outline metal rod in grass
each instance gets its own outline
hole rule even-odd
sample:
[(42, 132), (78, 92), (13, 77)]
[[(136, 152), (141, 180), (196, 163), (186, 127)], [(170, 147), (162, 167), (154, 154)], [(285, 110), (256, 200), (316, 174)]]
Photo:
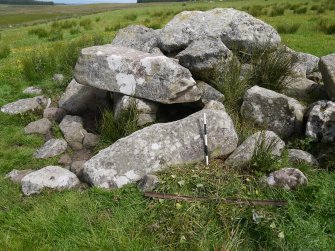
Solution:
[(209, 164), (208, 149), (208, 145), (207, 130), (207, 124), (206, 113), (204, 113), (204, 136), (205, 146), (204, 146), (206, 165), (207, 167)]

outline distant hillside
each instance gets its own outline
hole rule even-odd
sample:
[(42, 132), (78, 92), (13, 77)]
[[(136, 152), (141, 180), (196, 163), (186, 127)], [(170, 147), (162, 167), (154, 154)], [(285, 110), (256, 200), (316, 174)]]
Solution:
[(137, 3), (143, 3), (158, 2), (186, 2), (189, 0), (137, 0)]
[(5, 4), (22, 5), (53, 5), (55, 4), (51, 1), (49, 2), (43, 1), (27, 0), (0, 0), (0, 4)]

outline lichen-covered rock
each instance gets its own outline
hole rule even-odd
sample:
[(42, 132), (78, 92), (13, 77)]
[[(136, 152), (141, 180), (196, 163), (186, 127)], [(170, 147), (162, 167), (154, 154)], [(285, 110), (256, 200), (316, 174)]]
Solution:
[(316, 158), (311, 154), (305, 151), (298, 149), (288, 149), (288, 157), (292, 163), (304, 163), (309, 164), (309, 165), (318, 167), (319, 165), (319, 164)]
[(151, 29), (141, 25), (131, 25), (119, 30), (116, 35), (112, 42), (112, 46), (121, 46), (130, 48), (149, 53), (157, 53), (157, 47), (159, 44), (159, 31)]
[(284, 168), (277, 171), (273, 172), (267, 177), (267, 181), (268, 185), (276, 187), (283, 188), (288, 190), (297, 188), (299, 186), (307, 184), (307, 179), (305, 175), (298, 169), (292, 168)]
[(196, 101), (200, 99), (200, 93), (192, 76), (189, 70), (181, 66), (173, 60), (167, 57), (161, 55), (151, 54), (124, 47), (117, 47), (110, 45), (96, 46), (88, 48), (82, 50), (75, 68), (75, 79), (81, 84), (136, 97), (164, 103), (180, 103)]
[(52, 124), (48, 119), (44, 118), (43, 118), (36, 121), (34, 121), (28, 124), (24, 129), (25, 134), (47, 134), (50, 130), (52, 126)]
[(43, 117), (50, 120), (51, 121), (55, 121), (59, 122), (65, 117), (66, 113), (66, 112), (63, 108), (59, 108), (53, 107), (51, 108), (46, 108), (43, 112)]
[(184, 50), (179, 53), (176, 57), (179, 61), (179, 65), (180, 64), (190, 70), (194, 78), (199, 79), (206, 81), (213, 80), (213, 77), (221, 71), (224, 71), (226, 64), (233, 58), (233, 53), (224, 45), (220, 39), (216, 38), (205, 38), (203, 39), (194, 41)]
[(310, 110), (308, 114), (308, 119), (306, 127), (306, 136), (315, 139), (320, 140), (324, 142), (335, 142), (335, 103), (330, 101), (322, 100), (324, 101), (319, 101), (313, 104), (312, 105)]
[(100, 136), (92, 133), (86, 133), (83, 140), (83, 146), (86, 148), (93, 148), (99, 144), (100, 137), (98, 137)]
[(37, 87), (31, 86), (29, 87), (28, 87), (25, 89), (23, 91), (24, 94), (34, 94), (38, 95), (42, 93), (42, 89), (41, 89)]
[(146, 124), (155, 122), (156, 118), (156, 114), (158, 110), (158, 104), (154, 102), (148, 100), (140, 99), (120, 94), (114, 94), (114, 115), (116, 118), (120, 116), (120, 114), (128, 109), (136, 109), (136, 112), (138, 116), (137, 125), (142, 126)]
[(222, 42), (229, 48), (233, 48), (244, 49), (251, 52), (258, 48), (263, 48), (266, 46), (277, 46), (281, 41), (280, 36), (274, 28), (260, 20), (255, 18), (244, 12), (230, 8), (224, 9), (220, 8), (215, 9), (203, 12), (201, 11), (184, 11), (175, 16), (161, 31), (160, 35), (161, 43), (160, 47), (165, 51), (170, 52), (177, 51), (185, 48), (193, 41), (199, 40), (210, 37), (215, 38), (221, 38)]
[(21, 180), (28, 174), (34, 171), (29, 169), (27, 170), (17, 170), (15, 169), (13, 170), (5, 176), (7, 178), (11, 180), (12, 182), (17, 183), (21, 183)]
[(61, 123), (59, 125), (60, 129), (62, 132), (66, 141), (67, 141), (71, 148), (75, 150), (79, 150), (83, 148), (83, 142), (84, 138), (87, 133), (87, 132), (83, 127), (83, 121), (81, 117), (77, 116), (66, 115), (63, 119)]
[(37, 96), (37, 97), (22, 99), (16, 101), (5, 105), (1, 108), (1, 112), (13, 115), (15, 114), (19, 114), (31, 111), (40, 110), (44, 108), (46, 106), (47, 102), (47, 98), (43, 96)]
[(99, 105), (103, 105), (106, 98), (107, 92), (90, 86), (82, 85), (78, 83), (73, 79), (69, 84), (59, 101), (59, 107), (62, 108), (68, 112), (74, 114), (79, 114), (88, 110), (95, 110)]
[(319, 68), (321, 72), (323, 81), (328, 95), (334, 102), (335, 100), (335, 53), (329, 55), (321, 57), (320, 61), (319, 62)]
[(201, 96), (201, 100), (203, 104), (207, 104), (208, 102), (212, 100), (222, 102), (224, 101), (224, 95), (220, 92), (211, 86), (206, 83), (202, 81), (197, 81), (197, 85), (200, 90), (202, 94)]
[(160, 182), (158, 177), (156, 175), (148, 174), (149, 175), (144, 175), (138, 183), (138, 189), (144, 192), (150, 192), (157, 188)]
[(261, 151), (268, 150), (272, 155), (276, 156), (280, 156), (283, 150), (284, 150), (285, 144), (274, 132), (270, 131), (260, 131), (250, 136), (239, 146), (235, 150), (226, 160), (225, 163), (228, 165), (241, 168), (247, 166), (251, 161), (253, 156)]
[(39, 159), (43, 159), (53, 157), (61, 154), (64, 153), (67, 148), (67, 143), (65, 140), (61, 139), (50, 139), (40, 148), (34, 153), (34, 157)]
[(28, 196), (34, 194), (38, 194), (45, 188), (56, 190), (64, 190), (73, 188), (79, 185), (80, 182), (76, 175), (68, 170), (57, 166), (48, 166), (41, 169), (28, 174), (21, 180), (22, 188), (23, 193)]
[(295, 98), (303, 98), (312, 97), (320, 99), (324, 99), (327, 95), (325, 91), (324, 86), (314, 82), (314, 81), (310, 80), (306, 78), (290, 78), (285, 81), (287, 81), (287, 85), (285, 91), (284, 89), (284, 94)]
[(221, 102), (213, 100), (210, 100), (204, 107), (204, 109), (216, 110), (220, 110), (225, 111), (225, 107), (224, 106)]
[(302, 129), (302, 125), (305, 107), (296, 100), (287, 96), (258, 86), (251, 87), (253, 88), (248, 89), (244, 96), (243, 103), (241, 109), (241, 113), (244, 118), (256, 123), (259, 126), (264, 127), (272, 131), (273, 131), (281, 137), (286, 138), (294, 134), (300, 133)]
[(86, 179), (92, 184), (99, 187), (108, 188), (114, 188), (123, 186), (125, 184), (139, 180), (143, 175), (164, 169), (172, 165), (185, 164), (204, 160), (204, 142), (202, 133), (203, 117), (203, 113), (207, 114), (208, 143), (209, 151), (211, 157), (222, 156), (226, 156), (236, 149), (238, 139), (231, 119), (226, 112), (213, 110), (202, 110), (198, 112), (178, 121), (162, 124), (155, 124), (145, 128), (117, 141), (109, 147), (101, 151), (85, 163), (83, 171)]
[(296, 52), (295, 54), (297, 58), (298, 64), (302, 65), (307, 75), (308, 75), (314, 72), (314, 71), (318, 71), (318, 65), (320, 58), (311, 54), (300, 52)]

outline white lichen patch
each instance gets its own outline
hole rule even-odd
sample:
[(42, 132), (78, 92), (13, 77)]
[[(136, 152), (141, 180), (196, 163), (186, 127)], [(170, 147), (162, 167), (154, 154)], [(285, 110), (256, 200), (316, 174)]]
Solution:
[(152, 151), (153, 150), (157, 150), (161, 148), (161, 146), (159, 144), (155, 143), (154, 142), (151, 146)]
[(132, 181), (136, 181), (140, 179), (141, 177), (140, 175), (136, 174), (134, 170), (131, 170), (127, 172), (126, 171), (125, 175), (128, 179)]
[(134, 75), (130, 74), (118, 73), (116, 76), (117, 84), (119, 87), (120, 92), (129, 95), (133, 95), (135, 91), (136, 85), (136, 81), (134, 77)]
[(107, 60), (109, 68), (114, 71), (120, 71), (122, 66), (123, 66), (122, 57), (117, 55), (112, 55), (108, 57), (107, 56)]
[(118, 188), (119, 188), (126, 184), (130, 182), (130, 180), (125, 176), (120, 176), (116, 178), (115, 179), (114, 181)]

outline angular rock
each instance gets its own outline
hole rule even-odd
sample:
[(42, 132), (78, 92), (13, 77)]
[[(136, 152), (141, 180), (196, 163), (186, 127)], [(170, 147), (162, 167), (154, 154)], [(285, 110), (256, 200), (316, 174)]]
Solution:
[(172, 165), (185, 164), (204, 160), (204, 144), (202, 132), (203, 118), (204, 111), (207, 115), (208, 123), (208, 144), (209, 152), (211, 157), (222, 156), (226, 156), (236, 148), (238, 140), (233, 123), (231, 119), (226, 112), (222, 111), (208, 110), (202, 110), (198, 112), (178, 121), (162, 124), (155, 124), (145, 128), (117, 141), (109, 147), (101, 151), (85, 163), (83, 171), (86, 179), (93, 185), (104, 188), (114, 188), (123, 186), (125, 184), (139, 180), (143, 175), (164, 169)]
[(73, 188), (79, 185), (80, 182), (76, 175), (66, 169), (62, 168), (58, 166), (48, 166), (33, 172), (25, 176), (21, 181), (22, 185), (22, 192), (28, 196), (34, 194), (38, 194), (45, 188), (47, 188), (60, 191), (60, 190), (64, 190)]
[(205, 39), (193, 41), (187, 48), (179, 53), (176, 57), (179, 61), (179, 64), (185, 67), (191, 71), (193, 77), (206, 81), (212, 80), (214, 76), (225, 69), (225, 65), (232, 59), (233, 53), (224, 45), (220, 39), (216, 38), (203, 38)]
[(5, 105), (1, 108), (1, 112), (13, 115), (14, 114), (19, 114), (31, 111), (43, 109), (43, 107), (45, 107), (47, 103), (47, 98), (43, 96), (37, 96), (37, 97), (22, 99), (16, 101)]
[(335, 101), (335, 53), (322, 57), (321, 58), (319, 62), (319, 69), (322, 75), (322, 77), (328, 96), (332, 99), (330, 100)]
[(295, 55), (297, 56), (298, 64), (302, 65), (307, 75), (308, 75), (314, 72), (314, 71), (318, 71), (318, 66), (320, 58), (317, 57), (311, 54), (300, 52), (296, 52)]
[(42, 89), (41, 89), (37, 87), (31, 86), (29, 87), (28, 87), (24, 90), (23, 91), (24, 94), (34, 94), (38, 95), (42, 93)]
[(96, 46), (83, 49), (76, 65), (74, 75), (78, 83), (109, 91), (116, 92), (136, 97), (164, 103), (180, 103), (196, 101), (200, 99), (200, 93), (192, 76), (188, 69), (181, 66), (173, 60), (164, 56), (146, 53), (124, 47), (115, 47), (111, 45), (105, 45), (103, 46)]
[(136, 109), (136, 111), (138, 115), (138, 120), (137, 122), (139, 126), (145, 125), (146, 124), (155, 122), (156, 118), (156, 114), (158, 110), (158, 104), (154, 102), (142, 99), (140, 99), (132, 97), (125, 95), (118, 94), (114, 94), (114, 115), (115, 117), (119, 117), (121, 113), (127, 110), (128, 109)]
[(288, 156), (291, 162), (296, 163), (304, 163), (309, 164), (309, 165), (318, 167), (319, 165), (319, 164), (316, 158), (311, 154), (305, 151), (298, 149), (288, 149)]
[(62, 108), (70, 113), (75, 114), (79, 114), (88, 110), (96, 110), (100, 105), (103, 106), (105, 102), (107, 94), (106, 91), (101, 90), (93, 87), (82, 85), (78, 83), (73, 79), (69, 84), (59, 101), (59, 107)]
[(143, 176), (139, 182), (138, 183), (138, 189), (144, 192), (150, 192), (157, 188), (160, 182), (158, 177), (155, 175), (148, 174), (148, 175)]
[(92, 148), (98, 145), (99, 143), (100, 138), (99, 135), (98, 135), (91, 133), (86, 133), (83, 140), (83, 146), (86, 148)]
[(241, 113), (244, 118), (250, 120), (258, 125), (274, 132), (281, 137), (286, 138), (294, 134), (300, 133), (302, 129), (302, 125), (305, 107), (296, 100), (287, 96), (258, 86), (248, 89), (244, 96), (244, 100), (241, 109)]
[(66, 115), (63, 119), (59, 126), (63, 134), (65, 139), (73, 150), (79, 150), (83, 148), (83, 142), (84, 138), (87, 133), (87, 132), (83, 127), (83, 122), (81, 117), (77, 116)]
[(221, 102), (213, 100), (210, 100), (204, 107), (204, 109), (216, 110), (220, 110), (225, 111), (225, 107), (224, 106)]
[(306, 127), (306, 136), (315, 139), (320, 140), (324, 142), (335, 142), (335, 103), (330, 101), (322, 100), (324, 101), (319, 101), (313, 104), (308, 114), (308, 119)]
[(67, 148), (67, 143), (65, 140), (61, 139), (50, 139), (39, 149), (34, 153), (34, 157), (39, 159), (43, 159), (53, 157), (61, 154), (64, 153)]
[(36, 121), (34, 121), (28, 124), (24, 129), (25, 134), (47, 134), (51, 128), (52, 126), (52, 124), (48, 119), (44, 118)]
[(327, 95), (324, 89), (324, 86), (316, 83), (306, 78), (293, 78), (291, 79), (287, 79), (288, 83), (285, 90), (284, 89), (284, 94), (288, 95), (288, 96), (296, 98), (305, 98), (309, 96), (312, 96), (319, 99), (324, 99)]
[(63, 154), (60, 158), (58, 162), (58, 164), (62, 165), (66, 167), (70, 166), (71, 162), (72, 162), (71, 157), (67, 154)]
[(305, 175), (298, 169), (292, 168), (284, 168), (277, 171), (273, 172), (267, 177), (267, 181), (268, 185), (276, 187), (283, 188), (288, 190), (297, 188), (299, 186), (307, 184), (307, 179)]
[(127, 27), (119, 30), (116, 35), (112, 42), (112, 46), (121, 46), (130, 48), (149, 53), (153, 52), (157, 53), (157, 49), (153, 49), (159, 45), (159, 32), (150, 28), (140, 25), (131, 25)]
[(312, 73), (308, 75), (307, 74), (307, 78), (319, 84), (323, 83), (322, 79), (322, 75), (321, 72), (314, 72)]
[(274, 28), (260, 20), (259, 20), (244, 12), (229, 8), (224, 9), (219, 8), (203, 12), (201, 11), (184, 11), (175, 16), (161, 31), (160, 35), (161, 43), (160, 48), (167, 52), (177, 51), (185, 48), (193, 41), (199, 40), (210, 37), (213, 38), (220, 38), (225, 45), (230, 49), (234, 48), (246, 50), (251, 52), (258, 48), (262, 48), (266, 46), (275, 46), (281, 43), (280, 36)]
[(235, 150), (225, 161), (226, 164), (232, 166), (242, 168), (248, 165), (252, 159), (252, 157), (260, 151), (264, 151), (265, 150), (270, 151), (272, 155), (276, 156), (280, 156), (283, 150), (284, 150), (285, 144), (274, 132), (270, 131), (260, 131), (250, 136), (239, 146)]
[(55, 121), (59, 122), (65, 117), (66, 113), (66, 111), (64, 109), (60, 108), (46, 108), (43, 112), (43, 117), (50, 120), (51, 121)]
[(21, 183), (21, 180), (28, 174), (34, 171), (32, 170), (17, 170), (15, 169), (13, 170), (5, 176), (7, 178), (11, 180), (12, 182), (17, 183)]
[(86, 161), (84, 160), (81, 160), (77, 161), (73, 161), (71, 164), (70, 171), (77, 175), (77, 176), (80, 180), (84, 180), (83, 172), (83, 168)]
[(203, 104), (207, 104), (208, 102), (212, 100), (222, 102), (224, 101), (224, 95), (220, 92), (211, 86), (206, 83), (202, 81), (197, 81), (197, 85), (201, 92), (202, 93), (201, 100)]

